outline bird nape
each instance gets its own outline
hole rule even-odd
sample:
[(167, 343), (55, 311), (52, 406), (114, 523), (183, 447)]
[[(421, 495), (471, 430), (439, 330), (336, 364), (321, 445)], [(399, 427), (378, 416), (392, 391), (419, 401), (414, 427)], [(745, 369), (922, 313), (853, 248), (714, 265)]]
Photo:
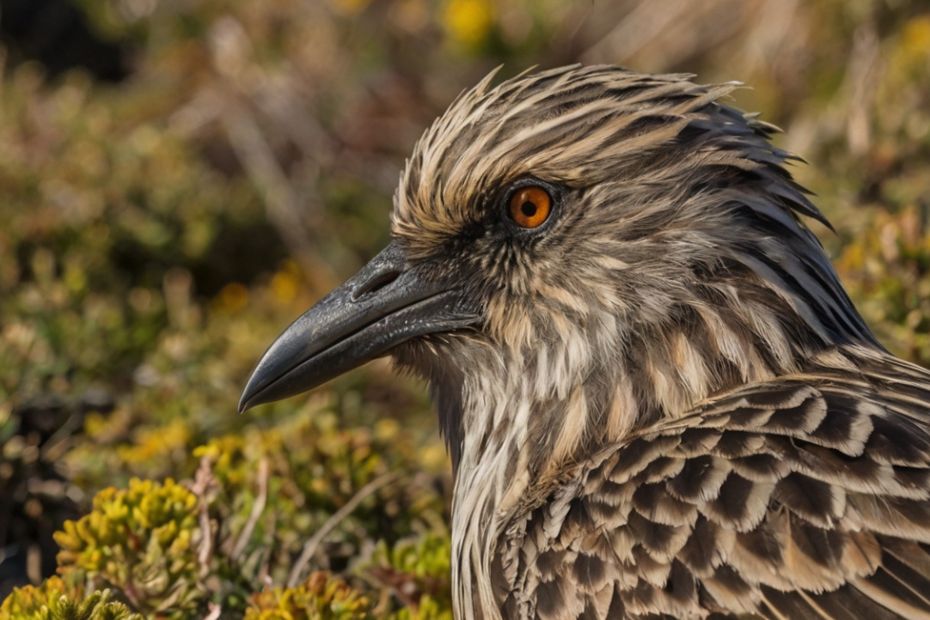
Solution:
[(242, 394), (241, 409), (302, 392), (379, 355), (427, 378), (454, 466), (452, 594), (457, 618), (637, 618), (642, 617), (889, 618), (930, 616), (930, 372), (889, 355), (878, 343), (852, 304), (805, 218), (827, 222), (785, 168), (793, 157), (769, 143), (775, 128), (722, 102), (736, 84), (697, 85), (687, 75), (643, 75), (608, 66), (570, 67), (524, 74), (492, 86), (492, 75), (459, 97), (419, 140), (402, 173), (392, 212), (392, 242), (369, 265), (292, 324), (263, 356)]

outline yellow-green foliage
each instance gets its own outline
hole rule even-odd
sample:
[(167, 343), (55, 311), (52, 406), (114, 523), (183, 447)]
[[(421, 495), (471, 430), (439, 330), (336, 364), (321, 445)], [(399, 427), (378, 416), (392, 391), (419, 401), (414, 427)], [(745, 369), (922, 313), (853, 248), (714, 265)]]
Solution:
[(425, 580), (434, 580), (441, 583), (448, 581), (450, 569), (450, 555), (449, 540), (447, 536), (431, 533), (418, 538), (399, 541), (396, 545), (390, 548), (383, 544), (379, 546), (375, 556), (374, 562), (417, 578)]
[(448, 600), (438, 600), (429, 595), (422, 595), (415, 605), (405, 606), (391, 616), (391, 620), (453, 620), (453, 615), (450, 604)]
[(106, 590), (94, 592), (83, 598), (81, 587), (69, 585), (59, 577), (51, 577), (39, 586), (26, 586), (16, 589), (0, 604), (0, 620), (143, 620), (143, 615), (133, 612), (124, 604), (111, 600), (113, 594)]
[(95, 497), (91, 512), (77, 521), (67, 521), (54, 538), (62, 548), (58, 558), (59, 570), (66, 572), (74, 570), (87, 575), (93, 582), (106, 584), (119, 589), (134, 606), (140, 610), (164, 612), (187, 607), (196, 596), (197, 582), (196, 546), (201, 535), (197, 527), (198, 499), (191, 491), (169, 479), (162, 483), (133, 479), (126, 490), (106, 488)]
[(245, 613), (245, 620), (361, 620), (371, 617), (371, 607), (368, 599), (343, 581), (323, 572), (315, 572), (301, 585), (291, 588), (275, 588), (253, 595), (251, 603)]
[(214, 473), (223, 484), (239, 487), (253, 479), (256, 473), (255, 465), (264, 458), (269, 461), (272, 472), (287, 478), (293, 488), (284, 488), (282, 500), (290, 499), (295, 492), (299, 494), (301, 504), (330, 513), (348, 500), (356, 490), (376, 476), (387, 472), (387, 464), (380, 449), (387, 447), (381, 442), (376, 442), (370, 433), (364, 430), (340, 428), (333, 416), (325, 411), (317, 411), (313, 417), (298, 418), (266, 431), (255, 430), (216, 438), (193, 451), (196, 458), (208, 457), (215, 462)]
[(883, 213), (876, 214), (872, 223), (854, 242), (845, 247), (838, 262), (852, 294), (863, 300), (859, 308), (871, 324), (877, 326), (881, 339), (898, 353), (925, 365), (930, 364), (930, 232), (923, 221), (929, 214), (909, 207), (894, 215)]
[[(58, 570), (66, 579), (85, 581), (94, 588), (111, 587), (135, 609), (163, 617), (181, 618), (207, 613), (214, 604), (229, 618), (245, 613), (254, 618), (357, 618), (375, 614), (368, 601), (379, 600), (378, 617), (394, 612), (449, 609), (449, 543), (446, 533), (427, 533), (410, 538), (410, 532), (441, 524), (441, 497), (404, 479), (364, 498), (353, 514), (344, 516), (325, 540), (326, 563), (352, 563), (376, 537), (381, 537), (371, 561), (358, 563), (352, 571), (376, 588), (358, 592), (339, 579), (317, 573), (297, 588), (272, 588), (252, 597), (255, 585), (269, 579), (278, 584), (288, 579), (304, 541), (312, 536), (344, 502), (379, 480), (393, 480), (375, 447), (387, 450), (366, 429), (341, 429), (332, 417), (324, 413), (272, 429), (218, 438), (193, 451), (200, 464), (195, 480), (186, 486), (168, 479), (163, 483), (131, 478), (126, 489), (106, 488), (95, 496), (91, 512), (76, 521), (66, 521), (54, 538), (61, 547)], [(78, 591), (70, 591), (71, 602), (82, 602)], [(412, 473), (414, 464), (398, 464)]]
[(451, 620), (450, 577), (450, 543), (447, 533), (428, 533), (419, 537), (403, 540), (391, 547), (382, 543), (377, 548), (368, 571), (375, 579), (390, 587), (395, 594), (407, 604), (393, 616), (398, 620)]
[[(347, 428), (324, 408), (310, 406), (313, 411), (267, 430), (252, 429), (238, 434), (219, 437), (194, 450), (194, 455), (207, 464), (217, 484), (210, 514), (216, 515), (221, 536), (238, 540), (247, 524), (252, 520), (254, 526), (248, 539), (241, 542), (243, 557), (255, 553), (272, 555), (265, 562), (265, 570), (277, 582), (283, 581), (291, 570), (290, 558), (299, 554), (305, 541), (324, 525), (335, 512), (370, 484), (401, 478), (374, 490), (363, 498), (355, 510), (340, 520), (326, 540), (328, 563), (350, 563), (362, 554), (373, 539), (393, 541), (442, 522), (444, 507), (443, 497), (424, 482), (434, 478), (419, 472), (420, 464), (408, 458), (385, 458), (391, 451), (384, 437), (365, 428)], [(260, 518), (254, 519), (253, 512), (263, 488), (268, 503)], [(402, 446), (403, 440), (395, 440), (394, 446)]]

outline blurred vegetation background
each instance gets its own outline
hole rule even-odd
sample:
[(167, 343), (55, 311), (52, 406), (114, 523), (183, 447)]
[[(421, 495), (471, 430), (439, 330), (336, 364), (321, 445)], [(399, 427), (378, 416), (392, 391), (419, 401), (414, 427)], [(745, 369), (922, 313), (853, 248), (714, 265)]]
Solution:
[(930, 7), (926, 0), (613, 0), (514, 0), (42, 0), (1, 0), (0, 15), (0, 594), (0, 618), (449, 618), (448, 533), (449, 470), (422, 384), (392, 375), (387, 363), (377, 362), (304, 397), (236, 416), (238, 393), (252, 364), (280, 329), (385, 244), (391, 198), (404, 157), (427, 124), (462, 90), (502, 63), (502, 74), (575, 62), (620, 64), (643, 72), (690, 71), (701, 81), (743, 80), (734, 102), (785, 128), (777, 142), (812, 163), (794, 170), (837, 227), (837, 235), (817, 227), (860, 309), (888, 347), (905, 358), (930, 365)]

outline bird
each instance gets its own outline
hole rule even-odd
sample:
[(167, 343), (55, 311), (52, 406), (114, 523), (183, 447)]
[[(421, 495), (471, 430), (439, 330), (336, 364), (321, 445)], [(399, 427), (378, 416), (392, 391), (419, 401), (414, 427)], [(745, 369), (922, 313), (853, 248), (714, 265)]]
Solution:
[(240, 410), (304, 392), (375, 357), (390, 356), (398, 368), (426, 378), (453, 469), (451, 580), (454, 614), (459, 619), (728, 618), (930, 618), (930, 372), (893, 355), (880, 344), (850, 299), (812, 225), (831, 225), (789, 170), (801, 159), (773, 145), (776, 127), (730, 103), (737, 82), (704, 85), (685, 74), (644, 74), (608, 65), (574, 65), (551, 69), (531, 69), (503, 81), (491, 74), (458, 96), (420, 138), (401, 172), (390, 218), (391, 242), (369, 264), (287, 327), (259, 361), (242, 394)]

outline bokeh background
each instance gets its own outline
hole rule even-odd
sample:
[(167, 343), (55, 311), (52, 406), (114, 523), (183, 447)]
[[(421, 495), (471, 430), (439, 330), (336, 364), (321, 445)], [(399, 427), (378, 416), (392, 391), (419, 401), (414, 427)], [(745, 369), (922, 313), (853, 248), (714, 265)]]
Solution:
[(246, 617), (251, 618), (448, 618), (448, 465), (423, 386), (377, 361), (308, 395), (237, 416), (236, 399), (252, 364), (280, 329), (385, 244), (391, 197), (404, 159), (421, 131), (458, 93), (501, 64), (501, 75), (575, 62), (620, 64), (643, 72), (693, 72), (701, 82), (739, 80), (749, 85), (732, 96), (736, 104), (784, 128), (777, 143), (811, 162), (793, 170), (837, 227), (835, 234), (817, 226), (850, 292), (885, 344), (907, 359), (930, 365), (930, 4), (925, 0), (584, 0), (515, 0), (1, 0), (0, 22), (0, 598), (19, 586), (0, 608), (0, 618)]

